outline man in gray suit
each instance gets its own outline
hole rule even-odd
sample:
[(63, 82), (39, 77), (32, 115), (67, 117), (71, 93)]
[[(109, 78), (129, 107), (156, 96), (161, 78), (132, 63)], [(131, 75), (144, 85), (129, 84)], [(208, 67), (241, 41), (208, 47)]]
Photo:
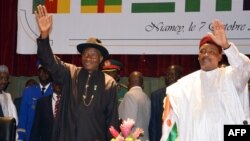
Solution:
[(137, 128), (141, 128), (144, 130), (144, 134), (143, 135), (140, 139), (143, 141), (145, 141), (149, 139), (148, 130), (149, 121), (150, 117), (150, 100), (143, 90), (143, 74), (137, 71), (133, 71), (129, 76), (128, 81), (128, 87), (129, 91), (125, 94), (125, 96), (123, 100), (119, 106), (119, 117), (124, 120), (127, 120), (127, 118), (133, 119), (135, 121), (135, 125), (132, 131), (133, 131)]

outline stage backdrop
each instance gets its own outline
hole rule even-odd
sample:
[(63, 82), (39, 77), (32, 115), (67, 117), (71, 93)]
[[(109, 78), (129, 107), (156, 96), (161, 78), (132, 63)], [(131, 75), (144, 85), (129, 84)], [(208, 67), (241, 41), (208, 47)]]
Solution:
[(250, 54), (250, 1), (248, 0), (19, 0), (18, 7), (18, 31), (17, 54), (36, 54), (36, 39), (39, 35), (38, 29), (35, 20), (34, 11), (37, 5), (41, 3), (45, 5), (50, 13), (53, 14), (53, 30), (50, 37), (50, 43), (55, 54), (77, 54), (76, 45), (80, 43), (85, 42), (87, 38), (92, 36), (97, 37), (102, 40), (104, 45), (107, 47), (111, 54), (197, 54), (197, 47), (199, 43), (199, 39), (212, 29), (211, 24), (212, 19), (220, 19), (225, 23), (225, 27), (229, 39), (237, 44), (241, 52), (246, 54)]

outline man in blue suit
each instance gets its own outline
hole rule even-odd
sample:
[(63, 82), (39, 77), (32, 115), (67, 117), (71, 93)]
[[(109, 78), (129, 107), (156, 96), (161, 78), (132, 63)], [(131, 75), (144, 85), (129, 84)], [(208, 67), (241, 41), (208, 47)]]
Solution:
[(165, 83), (166, 87), (156, 90), (157, 91), (152, 92), (151, 95), (151, 114), (149, 126), (149, 135), (150, 141), (160, 141), (162, 134), (162, 121), (163, 105), (163, 101), (166, 95), (166, 88), (168, 86), (172, 84), (182, 77), (182, 69), (180, 66), (176, 65), (172, 65), (168, 67), (166, 73), (164, 77), (165, 79)]
[(20, 110), (19, 117), (19, 122), (17, 130), (18, 134), (18, 140), (21, 141), (29, 141), (29, 138), (32, 126), (35, 113), (36, 106), (37, 100), (45, 96), (51, 95), (53, 93), (51, 83), (51, 77), (49, 73), (44, 67), (39, 64), (37, 65), (38, 69), (39, 85), (32, 86), (24, 89), (23, 94)]

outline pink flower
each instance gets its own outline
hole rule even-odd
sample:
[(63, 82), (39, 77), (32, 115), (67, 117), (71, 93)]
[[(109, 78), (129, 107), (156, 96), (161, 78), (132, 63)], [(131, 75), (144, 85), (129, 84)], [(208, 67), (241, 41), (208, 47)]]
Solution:
[(140, 138), (138, 137), (145, 132), (143, 130), (142, 128), (138, 128), (134, 131), (133, 136), (134, 139)]
[(137, 128), (134, 133), (131, 133), (131, 131), (135, 123), (133, 119), (129, 119), (128, 117), (128, 119), (123, 121), (120, 127), (121, 131), (120, 135), (117, 130), (116, 130), (112, 125), (109, 129), (110, 132), (114, 138), (110, 141), (133, 141), (137, 140), (140, 136), (144, 132), (142, 128)]
[(119, 133), (112, 125), (109, 129), (109, 130), (113, 137), (117, 138), (119, 135)]
[(129, 117), (127, 120), (123, 121), (123, 122), (120, 127), (122, 133), (125, 138), (130, 134), (131, 130), (134, 125), (134, 123), (135, 123), (133, 119), (129, 119)]

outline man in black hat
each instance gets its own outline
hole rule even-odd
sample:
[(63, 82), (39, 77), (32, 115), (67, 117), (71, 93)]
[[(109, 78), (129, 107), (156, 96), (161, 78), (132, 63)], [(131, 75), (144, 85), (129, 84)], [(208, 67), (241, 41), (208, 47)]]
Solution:
[(46, 67), (51, 73), (54, 81), (62, 86), (62, 93), (61, 104), (54, 127), (53, 136), (53, 141), (57, 140), (62, 141), (92, 141), (96, 140), (101, 141), (109, 141), (112, 137), (108, 130), (111, 125), (118, 129), (119, 123), (117, 105), (117, 93), (116, 89), (117, 85), (114, 79), (110, 76), (103, 73), (99, 68), (100, 63), (106, 59), (109, 55), (109, 53), (105, 47), (101, 43), (101, 41), (95, 38), (89, 38), (86, 43), (77, 45), (77, 49), (81, 54), (81, 58), (83, 67), (78, 67), (72, 64), (62, 62), (58, 57), (54, 57), (49, 42), (49, 34), (52, 27), (52, 16), (47, 13), (45, 6), (38, 5), (36, 15), (37, 22), (40, 30), (40, 36), (37, 40), (38, 48), (38, 57), (40, 58), (42, 65)]

